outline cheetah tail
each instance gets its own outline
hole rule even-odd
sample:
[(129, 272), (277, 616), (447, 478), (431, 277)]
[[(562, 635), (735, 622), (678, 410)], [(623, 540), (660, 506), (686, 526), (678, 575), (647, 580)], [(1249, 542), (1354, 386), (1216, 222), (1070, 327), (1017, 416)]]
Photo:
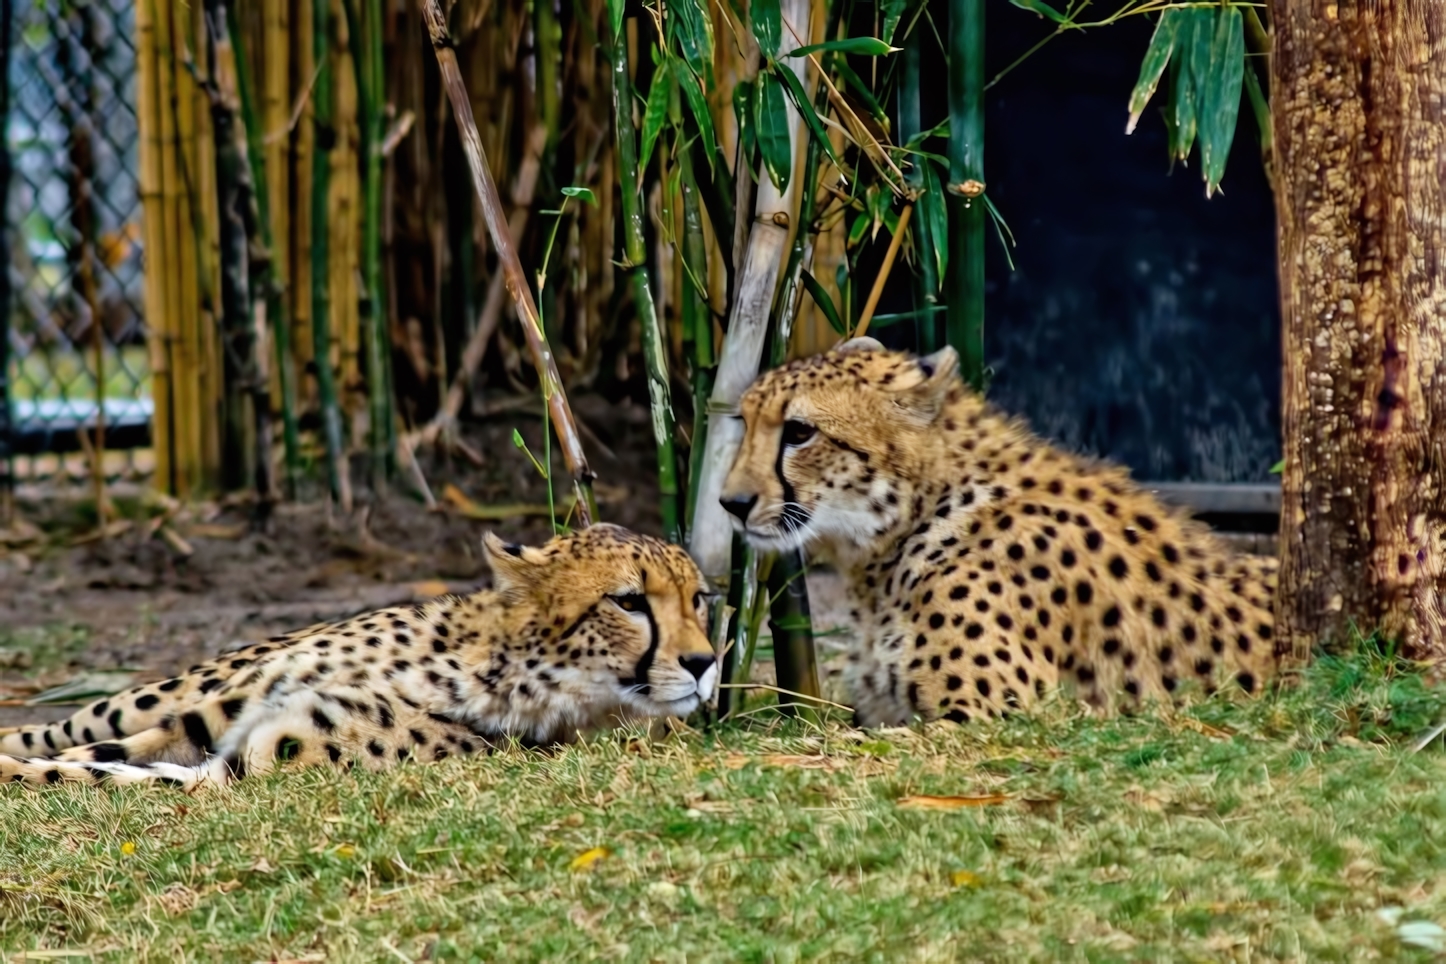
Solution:
[(218, 757), (194, 767), (167, 763), (129, 764), (106, 762), (81, 763), (40, 758), (24, 759), (0, 754), (0, 783), (19, 783), (29, 785), (44, 785), (62, 783), (77, 783), (98, 786), (158, 783), (189, 791), (205, 785), (223, 785), (232, 781), (231, 773), (224, 761)]

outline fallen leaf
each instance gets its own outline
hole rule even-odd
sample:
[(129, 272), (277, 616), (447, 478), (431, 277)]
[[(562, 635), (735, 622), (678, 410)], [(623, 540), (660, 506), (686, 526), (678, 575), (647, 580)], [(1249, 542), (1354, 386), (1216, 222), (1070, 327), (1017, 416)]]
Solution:
[(410, 584), (415, 597), (426, 598), (446, 595), (451, 591), (446, 583), (438, 580), (425, 580)]
[[(517, 503), (494, 505), (481, 505), (470, 498), (453, 484), (449, 483), (443, 488), (443, 499), (462, 515), (470, 518), (487, 521), (501, 521), (525, 517), (548, 516), (550, 511), (548, 505), (541, 503)], [(555, 512), (559, 515), (565, 515), (573, 503), (573, 496), (556, 499)]]
[(264, 874), (273, 872), (273, 869), (266, 859), (263, 857), (258, 859), (250, 869), (252, 872)]
[(610, 855), (610, 849), (600, 846), (589, 849), (576, 857), (569, 863), (569, 869), (575, 872), (582, 872), (591, 869), (597, 862)]
[(352, 858), (356, 852), (355, 847), (349, 844), (342, 844), (333, 849), (336, 856), (346, 859)]
[(196, 523), (187, 527), (187, 534), (194, 538), (203, 538), (227, 540), (236, 540), (245, 535), (249, 527), (247, 523), (240, 523), (229, 525), (214, 523)]
[(960, 809), (1001, 804), (1008, 801), (1009, 797), (1003, 794), (995, 793), (991, 794), (953, 796), (913, 795), (899, 798), (896, 802), (897, 807), (911, 809)]
[(984, 884), (984, 879), (974, 872), (967, 870), (957, 870), (951, 874), (951, 883), (956, 887), (978, 888)]

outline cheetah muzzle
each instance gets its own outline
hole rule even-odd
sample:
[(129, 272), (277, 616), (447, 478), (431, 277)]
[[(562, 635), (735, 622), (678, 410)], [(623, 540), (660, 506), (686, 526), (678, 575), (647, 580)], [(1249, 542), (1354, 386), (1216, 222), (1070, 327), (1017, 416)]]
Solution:
[(1117, 467), (1058, 450), (988, 404), (959, 380), (957, 353), (948, 348), (921, 359), (886, 350), (873, 339), (859, 339), (764, 374), (742, 397), (744, 434), (719, 499), (747, 539), (761, 550), (805, 548), (837, 565), (847, 583), (857, 634), (844, 673), (861, 724), (903, 724), (916, 717), (965, 721), (1028, 705), (1061, 686), (1099, 707), (1134, 706), (1147, 699), (1172, 699), (1195, 687), (1210, 692), (1227, 681), (1251, 693), (1277, 672), (1272, 610), (1276, 568), (1274, 559), (1232, 555), (1203, 526), (1168, 510)]
[(680, 548), (609, 525), (598, 525), (539, 547), (512, 546), (489, 534), (483, 542), (494, 580), (490, 590), (373, 612), (339, 623), (314, 627), (220, 656), (180, 675), (93, 703), (60, 723), (0, 730), (0, 780), (25, 783), (166, 781), (185, 787), (270, 771), (281, 761), (384, 769), (406, 759), (432, 760), (482, 750), (504, 739), (535, 746), (571, 741), (583, 732), (628, 719), (687, 715), (712, 698), (717, 670), (707, 635), (704, 578)]

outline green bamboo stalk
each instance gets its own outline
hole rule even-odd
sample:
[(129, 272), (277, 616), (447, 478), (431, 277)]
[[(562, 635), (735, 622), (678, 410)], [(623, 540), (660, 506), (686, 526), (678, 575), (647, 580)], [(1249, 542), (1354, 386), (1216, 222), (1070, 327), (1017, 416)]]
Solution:
[(382, 36), (382, 0), (364, 0), (364, 17), (357, 7), (357, 0), (343, 0), (357, 85), (360, 140), (359, 149), (363, 164), (363, 211), (361, 265), (363, 282), (358, 308), (359, 322), (366, 340), (371, 465), (374, 488), (383, 490), (395, 467), (395, 420), (389, 375), (390, 351), (381, 284), (382, 144), (385, 129)]
[(985, 184), (983, 166), (984, 0), (949, 0), (949, 65), (950, 159), (949, 196), (950, 254), (946, 278), (948, 306), (947, 327), (948, 342), (959, 352), (963, 377), (977, 389), (983, 389), (984, 264), (985, 208), (981, 195)]
[(662, 526), (665, 537), (674, 542), (681, 542), (675, 455), (673, 442), (675, 421), (670, 395), (667, 352), (654, 304), (647, 268), (647, 252), (641, 208), (641, 173), (638, 169), (637, 140), (632, 120), (632, 94), (628, 74), (626, 28), (621, 26), (612, 40), (614, 126), (618, 148), (618, 165), (621, 182), (621, 210), (624, 238), (623, 268), (631, 282), (641, 330), (657, 454)]
[(327, 459), (330, 492), (345, 513), (351, 510), (350, 485), (343, 446), (342, 427), (331, 360), (329, 269), (329, 211), (330, 151), (335, 142), (333, 91), (330, 58), (330, 6), (328, 0), (313, 0), (313, 56), (318, 68), (312, 96), (313, 119), (316, 132), (311, 184), (312, 218), (311, 261), (313, 350)]
[[(750, 625), (757, 585), (756, 573), (757, 563), (756, 551), (734, 533), (731, 544), (730, 575), (726, 597), (726, 609), (731, 611), (728, 630), (725, 637), (733, 643), (724, 651), (719, 672), (720, 683), (748, 682), (737, 673), (741, 662), (752, 663), (752, 644), (746, 631)], [(717, 714), (720, 721), (743, 708), (743, 691), (720, 687), (718, 693)]]
[(692, 439), (689, 454), (688, 480), (685, 519), (693, 519), (707, 434), (707, 403), (712, 392), (716, 363), (712, 315), (705, 291), (695, 283), (694, 272), (705, 282), (708, 263), (701, 216), (701, 203), (690, 150), (679, 150), (679, 159), (684, 229), (683, 257), (686, 267), (682, 281), (682, 312), (685, 352), (691, 363), (691, 384), (694, 413)]
[[(226, 5), (228, 24), (234, 51), (242, 121), (245, 129), (247, 156), (252, 176), (252, 188), (258, 224), (252, 240), (251, 259), (253, 274), (259, 273), (264, 285), (267, 318), (271, 329), (281, 397), (284, 456), (288, 498), (296, 499), (300, 465), (293, 364), (290, 341), (290, 329), (285, 313), (286, 300), (273, 257), (273, 243), (268, 180), (265, 175), (262, 128), (255, 112), (255, 102), (244, 36), (237, 19), (237, 5)], [(270, 418), (270, 412), (266, 411), (256, 416)]]
[(560, 109), (558, 71), (562, 61), (560, 45), (561, 36), (553, 0), (533, 0), (533, 11), (538, 117), (547, 130), (547, 152), (558, 143), (560, 125)]
[[(946, 240), (930, 238), (928, 218), (920, 216), (912, 219), (912, 224), (918, 273), (914, 277), (914, 302), (916, 310), (921, 312), (915, 323), (917, 350), (922, 353), (932, 353), (944, 344), (941, 319), (929, 310), (938, 303), (937, 263), (933, 255), (933, 246)], [(897, 128), (902, 143), (907, 143), (922, 131), (920, 94), (923, 24), (916, 24), (905, 41), (898, 93)], [(907, 177), (909, 188), (915, 192), (926, 190), (925, 165), (930, 163), (926, 157), (914, 156)]]

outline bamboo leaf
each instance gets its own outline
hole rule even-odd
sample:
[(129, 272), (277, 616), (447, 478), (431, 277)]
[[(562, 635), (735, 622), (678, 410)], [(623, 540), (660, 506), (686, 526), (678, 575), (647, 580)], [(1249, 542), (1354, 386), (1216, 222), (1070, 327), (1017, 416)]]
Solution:
[(800, 47), (789, 52), (787, 56), (793, 58), (800, 58), (816, 52), (831, 52), (869, 56), (883, 56), (901, 50), (881, 40), (870, 37), (860, 37), (834, 40)]
[(777, 56), (782, 34), (782, 21), (779, 0), (756, 0), (751, 5), (752, 26), (754, 35), (764, 56), (770, 60)]
[(1225, 170), (1238, 119), (1244, 70), (1244, 46), (1243, 23), (1239, 8), (1231, 6), (1219, 9), (1209, 55), (1209, 67), (1202, 89), (1199, 107), (1202, 172), (1208, 198), (1218, 189)]
[(792, 168), (792, 154), (789, 133), (789, 120), (783, 85), (779, 82), (777, 74), (792, 72), (770, 70), (759, 75), (759, 85), (755, 93), (757, 138), (764, 165), (771, 180), (780, 193), (785, 192)]
[(1244, 72), (1245, 86), (1256, 122), (1258, 136), (1262, 151), (1268, 153), (1273, 142), (1270, 107), (1254, 70), (1246, 68)]
[(846, 246), (851, 249), (860, 243), (870, 227), (875, 221), (870, 213), (860, 213), (855, 218), (851, 225)]
[(647, 101), (643, 119), (641, 147), (638, 170), (645, 173), (658, 137), (666, 120), (675, 80), (671, 71), (660, 70), (655, 73)]
[(783, 81), (790, 99), (808, 126), (813, 137), (817, 139), (836, 168), (843, 174), (847, 175), (848, 171), (835, 151), (827, 131), (794, 72), (786, 68), (779, 68), (774, 73)]
[(845, 57), (837, 56), (830, 59), (830, 65), (849, 88), (853, 90), (863, 102), (872, 116), (887, 129), (889, 122), (887, 113), (864, 81), (849, 67)]
[(1139, 77), (1129, 100), (1129, 117), (1125, 133), (1132, 134), (1144, 109), (1153, 95), (1169, 61), (1175, 46), (1179, 23), (1178, 11), (1172, 8), (1166, 10), (1159, 20), (1142, 62)]
[(742, 156), (747, 164), (751, 165), (751, 160), (757, 146), (753, 99), (755, 95), (755, 85), (753, 81), (741, 80), (734, 86), (733, 97), (734, 110), (742, 145)]
[(895, 32), (907, 6), (907, 0), (884, 0), (884, 16), (881, 34), (881, 40), (886, 43), (891, 43)]
[(696, 77), (681, 60), (672, 60), (673, 73), (685, 96), (698, 127), (709, 163), (711, 172), (717, 149), (713, 125), (706, 98)]
[(676, 0), (666, 8), (673, 16), (671, 20), (680, 51), (695, 73), (704, 79), (706, 86), (711, 90), (714, 53), (713, 23), (707, 7), (698, 0)]
[(608, 0), (608, 4), (609, 18), (613, 34), (615, 37), (622, 28), (625, 10), (626, 0)]
[(802, 278), (804, 285), (816, 304), (823, 313), (831, 327), (840, 335), (847, 335), (847, 330), (831, 297), (814, 276), (806, 269), (802, 269)]
[(1068, 18), (1041, 0), (1010, 0), (1014, 6), (1039, 14), (1056, 23), (1064, 24), (1068, 22)]
[(1178, 12), (1182, 18), (1174, 54), (1169, 62), (1172, 102), (1167, 112), (1171, 136), (1170, 146), (1173, 157), (1182, 160), (1188, 157), (1195, 140), (1197, 128), (1198, 77), (1200, 68), (1195, 67), (1197, 59), (1207, 66), (1214, 12), (1210, 9), (1186, 8)]
[(921, 159), (925, 182), (925, 192), (918, 200), (921, 226), (925, 226), (929, 241), (919, 256), (928, 258), (931, 247), (937, 266), (937, 277), (945, 278), (948, 261), (948, 212), (941, 181), (933, 163)]

